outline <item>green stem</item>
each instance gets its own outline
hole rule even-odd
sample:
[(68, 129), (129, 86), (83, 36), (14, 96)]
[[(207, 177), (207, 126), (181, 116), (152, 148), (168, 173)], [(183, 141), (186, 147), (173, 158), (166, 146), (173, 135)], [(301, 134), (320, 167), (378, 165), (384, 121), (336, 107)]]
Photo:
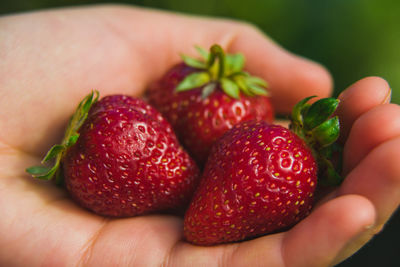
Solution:
[(220, 45), (214, 44), (210, 49), (210, 56), (209, 60), (208, 65), (210, 68), (215, 62), (215, 60), (218, 60), (219, 65), (218, 66), (217, 79), (215, 80), (220, 80), (224, 75), (225, 56), (223, 50)]

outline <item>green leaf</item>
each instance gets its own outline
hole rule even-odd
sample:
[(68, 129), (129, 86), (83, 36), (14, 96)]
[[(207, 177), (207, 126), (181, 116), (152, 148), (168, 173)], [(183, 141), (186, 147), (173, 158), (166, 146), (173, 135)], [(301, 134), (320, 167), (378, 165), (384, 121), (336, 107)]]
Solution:
[(199, 46), (195, 46), (196, 49), (203, 59), (207, 62), (209, 59), (209, 55), (210, 55), (208, 51), (205, 49)]
[(44, 163), (52, 159), (56, 158), (58, 154), (62, 153), (65, 149), (65, 146), (63, 145), (58, 144), (51, 147), (51, 148), (47, 153), (45, 157), (43, 158), (42, 163)]
[(199, 87), (204, 85), (210, 82), (210, 76), (208, 72), (195, 72), (185, 77), (178, 85), (175, 90), (178, 92), (184, 91)]
[(43, 166), (32, 166), (28, 168), (27, 167), (26, 172), (32, 175), (42, 175), (50, 171), (51, 168)]
[(59, 163), (56, 163), (55, 165), (51, 167), (41, 166), (33, 166), (26, 169), (26, 172), (30, 174), (35, 178), (43, 180), (51, 180), (56, 172), (57, 172), (59, 165)]
[(79, 133), (73, 133), (70, 137), (66, 142), (66, 144), (65, 142), (66, 147), (70, 147), (74, 145), (77, 141), (80, 135)]
[(225, 75), (228, 76), (234, 73), (240, 72), (243, 69), (245, 61), (244, 56), (241, 54), (229, 54), (225, 55)]
[(60, 171), (61, 161), (68, 147), (74, 145), (77, 141), (79, 137), (78, 131), (87, 118), (89, 112), (91, 108), (97, 101), (99, 97), (99, 91), (93, 91), (85, 97), (78, 105), (75, 112), (71, 118), (69, 122), (68, 126), (61, 144), (57, 144), (52, 147), (46, 154), (42, 161), (42, 165), (43, 164), (51, 160), (54, 160), (53, 166), (49, 167), (45, 166), (34, 166), (26, 169), (27, 172), (31, 174), (35, 178), (45, 180), (50, 180), (57, 174), (58, 180), (61, 176)]
[(304, 125), (306, 129), (311, 130), (319, 125), (329, 118), (337, 108), (339, 102), (340, 101), (334, 98), (324, 98), (317, 101), (311, 105), (306, 114), (304, 118)]
[(65, 144), (69, 141), (70, 137), (77, 134), (77, 132), (80, 128), (86, 119), (91, 108), (98, 100), (99, 96), (99, 92), (97, 91), (93, 91), (83, 99), (79, 104), (69, 123), (68, 127), (63, 140), (63, 144)]
[(41, 174), (33, 175), (33, 177), (41, 180), (51, 180), (54, 176), (58, 170), (59, 165), (57, 164), (52, 167), (52, 168), (48, 170), (48, 172)]
[(230, 74), (228, 78), (233, 78), (231, 79), (238, 77), (245, 78), (250, 77), (249, 73), (248, 73), (244, 71), (237, 71), (239, 72), (235, 72), (231, 74)]
[(83, 106), (82, 109), (81, 114), (85, 114), (88, 113), (92, 105), (98, 100), (99, 96), (99, 92), (97, 91), (93, 91), (88, 95), (87, 95), (81, 103), (80, 103), (78, 107), (81, 108), (79, 107)]
[(253, 96), (256, 95), (252, 92), (251, 91), (248, 86), (245, 79), (242, 75), (236, 75), (232, 77), (234, 81), (239, 87), (239, 88), (245, 95), (249, 96)]
[(321, 147), (324, 147), (329, 145), (336, 141), (339, 136), (340, 129), (339, 118), (336, 116), (324, 122), (312, 130), (312, 133), (313, 137), (318, 143)]
[(207, 67), (206, 63), (203, 61), (198, 60), (188, 56), (183, 55), (181, 56), (185, 64), (194, 68), (202, 69), (206, 69)]
[(255, 95), (257, 95), (268, 96), (268, 92), (263, 88), (257, 85), (249, 84), (248, 87), (249, 87), (251, 92)]
[(294, 107), (292, 111), (291, 118), (292, 123), (298, 124), (298, 125), (302, 126), (303, 124), (303, 116), (304, 112), (308, 109), (310, 105), (306, 103), (308, 102), (308, 101), (317, 96), (309, 96), (311, 97), (307, 97), (298, 102)]
[(268, 83), (264, 80), (258, 77), (254, 76), (250, 76), (247, 78), (247, 82), (253, 84), (263, 87), (268, 87)]
[(239, 87), (236, 83), (231, 80), (227, 78), (221, 78), (221, 86), (224, 92), (231, 97), (237, 99), (239, 98), (239, 94), (240, 92)]
[(92, 106), (92, 105), (96, 103), (99, 97), (99, 92), (97, 91), (93, 91), (85, 97), (79, 104), (75, 112), (72, 116), (70, 120), (66, 131), (62, 142), (62, 146), (70, 142), (70, 137), (77, 134), (78, 131), (86, 119), (88, 115), (89, 111)]

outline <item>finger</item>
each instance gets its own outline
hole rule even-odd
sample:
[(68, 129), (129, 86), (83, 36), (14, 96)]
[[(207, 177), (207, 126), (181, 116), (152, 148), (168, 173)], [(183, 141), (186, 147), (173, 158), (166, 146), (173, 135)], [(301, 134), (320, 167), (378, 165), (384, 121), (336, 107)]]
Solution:
[(281, 243), (283, 234), (275, 234), (247, 241), (236, 243), (206, 247), (192, 245), (186, 242), (181, 242), (174, 246), (172, 252), (165, 265), (168, 266), (193, 266), (193, 262), (197, 266), (249, 266), (285, 266), (282, 260), (281, 249)]
[(386, 105), (380, 105), (361, 115), (353, 124), (344, 148), (343, 159), (343, 169), (344, 175), (353, 169), (372, 149), (385, 141), (400, 135), (400, 106), (392, 104), (388, 104)]
[(356, 195), (346, 195), (332, 200), (320, 206), (307, 217), (287, 233), (283, 241), (282, 247), (282, 251), (286, 266), (306, 267), (321, 266), (331, 266), (336, 257), (351, 240), (367, 230), (375, 222), (375, 213), (373, 205), (364, 197)]
[(377, 218), (376, 227), (379, 227), (387, 221), (392, 214), (398, 207), (400, 203), (400, 165), (398, 161), (400, 157), (400, 137), (396, 137), (381, 144), (373, 149), (346, 177), (338, 191), (338, 195), (351, 194), (359, 194), (369, 199), (374, 204), (377, 214)]
[(149, 215), (132, 218), (120, 218), (109, 221), (88, 244), (85, 252), (84, 250), (79, 266), (167, 266), (166, 262), (167, 258), (166, 254), (170, 252), (170, 248), (178, 241), (181, 235), (182, 220), (176, 217), (170, 216)]
[(237, 247), (234, 247), (230, 252), (225, 254), (225, 261), (220, 265), (225, 266), (286, 266), (284, 260), (282, 256), (282, 252), (281, 247), (284, 234), (280, 233), (281, 234), (275, 234), (269, 235), (255, 239), (250, 241), (239, 243)]
[(368, 77), (358, 81), (350, 86), (349, 88), (342, 92), (338, 98), (341, 101), (336, 112), (340, 119), (341, 127), (341, 140), (345, 140), (347, 137), (354, 122), (362, 114), (374, 107), (383, 103), (388, 103), (390, 100), (391, 91), (387, 82), (383, 79), (379, 77)]

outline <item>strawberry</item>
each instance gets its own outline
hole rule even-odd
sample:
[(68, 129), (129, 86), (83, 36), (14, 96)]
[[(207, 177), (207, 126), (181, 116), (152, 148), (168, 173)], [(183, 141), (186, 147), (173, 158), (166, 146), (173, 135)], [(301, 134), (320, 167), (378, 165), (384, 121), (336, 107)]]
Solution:
[(55, 175), (58, 182), (64, 181), (66, 188), (74, 200), (82, 206), (100, 215), (121, 217), (138, 215), (152, 212), (183, 208), (189, 201), (193, 193), (198, 175), (198, 169), (194, 162), (181, 147), (168, 122), (161, 116), (159, 112), (142, 100), (122, 95), (116, 95), (106, 96), (97, 102), (98, 94), (94, 99), (94, 92), (83, 100), (71, 120), (62, 143), (53, 147), (42, 161), (46, 162), (55, 158), (55, 163), (53, 167), (33, 167), (26, 170), (38, 179), (51, 180)]
[(237, 123), (253, 119), (260, 120), (272, 121), (274, 114), (272, 105), (265, 89), (267, 84), (264, 80), (252, 76), (242, 70), (244, 66), (244, 57), (240, 54), (225, 54), (220, 46), (214, 44), (209, 52), (197, 47), (204, 60), (197, 60), (183, 55), (183, 62), (174, 66), (159, 80), (150, 86), (147, 92), (149, 102), (159, 110), (171, 123), (179, 139), (197, 161), (199, 165), (203, 165), (215, 140)]
[(335, 99), (329, 98), (320, 100), (311, 105), (307, 104), (308, 98), (299, 103), (293, 110), (291, 130), (262, 121), (247, 121), (236, 125), (222, 136), (215, 144), (208, 160), (200, 183), (185, 215), (184, 224), (184, 235), (189, 242), (200, 245), (213, 245), (227, 242), (238, 241), (286, 229), (292, 226), (309, 214), (313, 204), (313, 197), (317, 184), (317, 176), (318, 172), (324, 175), (330, 172), (332, 180), (338, 178), (328, 158), (333, 142), (337, 139), (339, 131), (338, 117), (329, 118), (339, 102)]

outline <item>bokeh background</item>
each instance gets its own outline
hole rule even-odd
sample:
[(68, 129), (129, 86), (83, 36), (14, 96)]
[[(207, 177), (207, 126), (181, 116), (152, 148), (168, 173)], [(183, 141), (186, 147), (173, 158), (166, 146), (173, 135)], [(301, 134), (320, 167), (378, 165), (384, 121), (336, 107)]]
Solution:
[[(352, 83), (363, 77), (372, 75), (381, 76), (388, 81), (392, 89), (392, 102), (400, 104), (400, 0), (333, 0), (329, 1), (317, 0), (201, 0), (194, 1), (188, 0), (132, 0), (117, 2), (122, 3), (186, 13), (202, 15), (224, 17), (242, 20), (255, 24), (284, 47), (291, 51), (319, 62), (324, 65), (331, 71), (335, 84), (335, 96)], [(400, 214), (399, 210), (386, 226), (383, 231), (355, 255), (339, 265), (340, 267), (355, 266), (368, 266), (396, 267), (400, 266), (400, 248), (399, 244), (400, 236)], [(113, 1), (65, 0), (56, 1), (52, 0), (8, 0), (0, 2), (0, 15), (63, 6), (74, 6), (101, 3), (109, 3)]]

